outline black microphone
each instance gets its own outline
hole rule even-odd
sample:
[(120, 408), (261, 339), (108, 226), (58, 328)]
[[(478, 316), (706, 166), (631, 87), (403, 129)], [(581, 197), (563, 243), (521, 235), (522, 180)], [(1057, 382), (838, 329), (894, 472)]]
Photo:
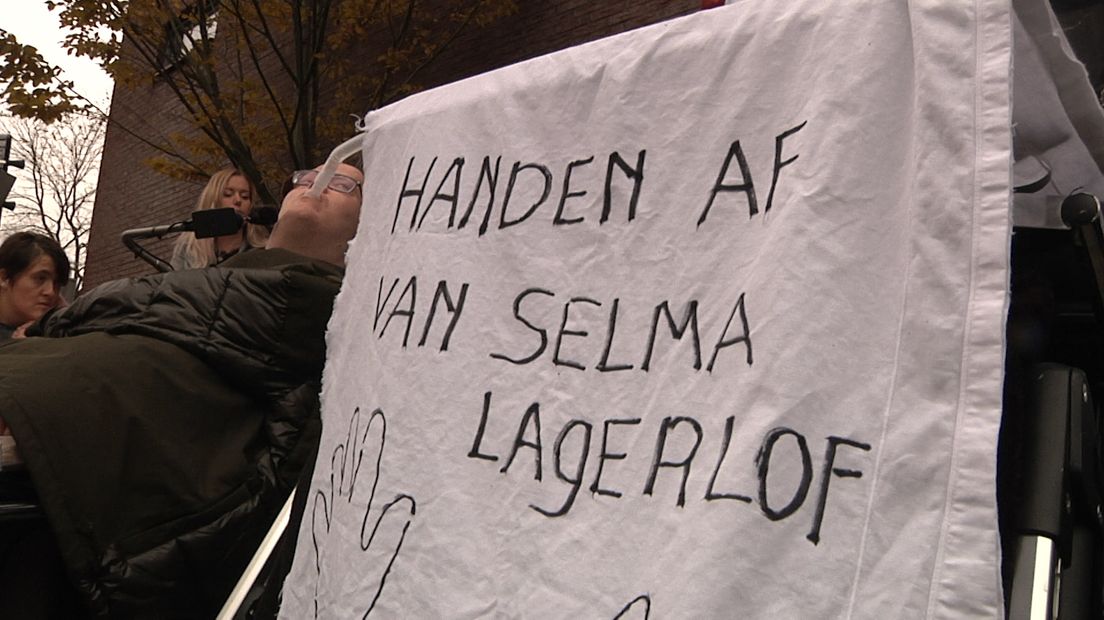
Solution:
[(190, 222), (184, 222), (184, 229), (192, 231), (197, 239), (217, 237), (233, 234), (241, 230), (244, 220), (234, 208), (218, 208), (193, 212)]
[(210, 238), (234, 234), (241, 230), (245, 222), (271, 228), (277, 221), (279, 210), (275, 207), (265, 205), (253, 208), (248, 216), (243, 217), (234, 208), (221, 208), (198, 211), (192, 213), (190, 222), (184, 223), (186, 230), (191, 230), (197, 238)]

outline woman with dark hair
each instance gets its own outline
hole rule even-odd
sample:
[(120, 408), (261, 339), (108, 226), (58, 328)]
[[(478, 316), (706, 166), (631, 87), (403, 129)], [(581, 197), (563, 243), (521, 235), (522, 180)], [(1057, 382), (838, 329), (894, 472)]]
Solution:
[(14, 331), (25, 324), (38, 319), (61, 302), (60, 288), (68, 283), (70, 271), (69, 261), (60, 245), (50, 237), (33, 232), (20, 232), (10, 235), (0, 246), (0, 341), (10, 339)]

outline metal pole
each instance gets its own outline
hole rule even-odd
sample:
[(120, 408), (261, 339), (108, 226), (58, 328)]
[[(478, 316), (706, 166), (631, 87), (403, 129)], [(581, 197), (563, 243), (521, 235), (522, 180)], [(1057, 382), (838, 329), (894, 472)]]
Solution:
[(216, 620), (230, 620), (234, 617), (252, 586), (271, 555), (288, 524), (295, 494), (294, 488), (283, 507), (278, 514), (273, 525), (268, 532), (219, 613)]

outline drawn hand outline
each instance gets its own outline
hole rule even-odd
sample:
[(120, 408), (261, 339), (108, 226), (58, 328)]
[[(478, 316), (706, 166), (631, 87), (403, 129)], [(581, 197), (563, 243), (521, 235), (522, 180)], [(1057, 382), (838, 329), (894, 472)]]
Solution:
[[(357, 581), (362, 572), (358, 563), (336, 577), (325, 567), (324, 556), (339, 550), (341, 540), (334, 540), (331, 535), (335, 524), (342, 520), (339, 514), (352, 509), (356, 515), (363, 509), (357, 541), (360, 552), (383, 551), (382, 557), (371, 569), (378, 570), (384, 559), (386, 563), (378, 577), (378, 585), (370, 584), (366, 587), (354, 587), (350, 595), (366, 599), (372, 595), (361, 618), (367, 618), (374, 609), (404, 542), (407, 531), (416, 513), (416, 501), (412, 496), (400, 493), (380, 508), (376, 517), (372, 519), (374, 500), (380, 477), (380, 466), (386, 443), (386, 416), (381, 409), (375, 409), (363, 425), (361, 413), (358, 406), (350, 418), (346, 437), (333, 449), (328, 494), (321, 488), (315, 491), (312, 513), (312, 541), (315, 561), (316, 577), (313, 601), (314, 618), (320, 618), (319, 600), (342, 602), (350, 596), (349, 580)], [(649, 620), (651, 608), (651, 597), (642, 593), (627, 603), (611, 620)], [(360, 499), (364, 492), (357, 494), (359, 480), (365, 465), (371, 470), (371, 484), (367, 498)], [(408, 513), (397, 512), (384, 527), (383, 544), (375, 544), (388, 515), (400, 502), (407, 505)], [(339, 587), (339, 593), (335, 596), (332, 590)], [(377, 430), (378, 436), (370, 436), (373, 430)], [(371, 521), (371, 532), (367, 531)]]
[[(400, 493), (376, 511), (374, 504), (380, 473), (380, 466), (386, 443), (386, 417), (382, 409), (376, 408), (362, 425), (361, 407), (356, 407), (349, 420), (349, 427), (343, 442), (337, 445), (332, 453), (328, 494), (321, 488), (316, 491), (313, 498), (311, 532), (315, 563), (315, 584), (313, 600), (314, 618), (320, 618), (320, 601), (364, 608), (364, 619), (373, 611), (403, 544), (407, 532), (416, 512), (416, 501), (412, 496)], [(339, 554), (350, 542), (355, 537), (358, 550), (369, 561), (363, 562), (353, 551), (354, 563), (343, 570), (327, 565), (325, 557)], [(370, 488), (365, 498), (363, 475), (371, 476)], [(355, 524), (350, 522), (350, 513), (359, 523), (359, 535), (355, 534)], [(387, 518), (399, 504), (405, 505), (408, 511), (397, 510), (391, 518)]]
[(648, 620), (650, 616), (651, 606), (651, 599), (649, 594), (641, 594), (626, 604), (612, 620), (628, 620), (636, 618), (640, 618), (640, 620)]

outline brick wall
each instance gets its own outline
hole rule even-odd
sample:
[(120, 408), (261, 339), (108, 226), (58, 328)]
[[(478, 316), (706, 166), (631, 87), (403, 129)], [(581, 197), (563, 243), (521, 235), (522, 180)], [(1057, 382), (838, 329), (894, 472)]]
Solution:
[[(114, 278), (154, 272), (152, 268), (134, 257), (118, 240), (125, 229), (175, 222), (187, 218), (203, 186), (174, 180), (153, 172), (143, 163), (157, 152), (141, 139), (186, 129), (178, 119), (179, 105), (165, 85), (152, 79), (147, 85), (129, 89), (116, 86), (107, 132), (88, 249), (85, 286), (92, 286)], [(540, 55), (698, 10), (702, 0), (518, 0), (519, 11), (483, 30), (468, 30), (417, 82), (426, 87), (447, 83)], [(157, 255), (168, 258), (170, 242), (146, 243)], [(369, 58), (374, 52), (366, 48), (364, 55)]]
[(422, 83), (432, 86), (453, 81), (596, 39), (658, 22), (698, 10), (701, 5), (701, 0), (639, 0), (633, 1), (556, 0), (546, 1), (520, 0), (518, 12), (477, 33), (471, 31), (461, 38), (452, 54), (435, 64)]
[[(154, 172), (143, 163), (157, 152), (130, 132), (145, 136), (154, 136), (158, 133), (184, 129), (171, 113), (175, 102), (163, 85), (150, 82), (150, 86), (128, 91), (117, 85), (107, 129), (89, 241), (84, 285), (88, 287), (116, 278), (154, 272), (153, 268), (133, 256), (120, 242), (120, 234), (126, 229), (169, 223), (185, 218), (196, 201), (202, 185), (174, 180)], [(168, 259), (172, 241), (146, 243), (156, 254)]]

